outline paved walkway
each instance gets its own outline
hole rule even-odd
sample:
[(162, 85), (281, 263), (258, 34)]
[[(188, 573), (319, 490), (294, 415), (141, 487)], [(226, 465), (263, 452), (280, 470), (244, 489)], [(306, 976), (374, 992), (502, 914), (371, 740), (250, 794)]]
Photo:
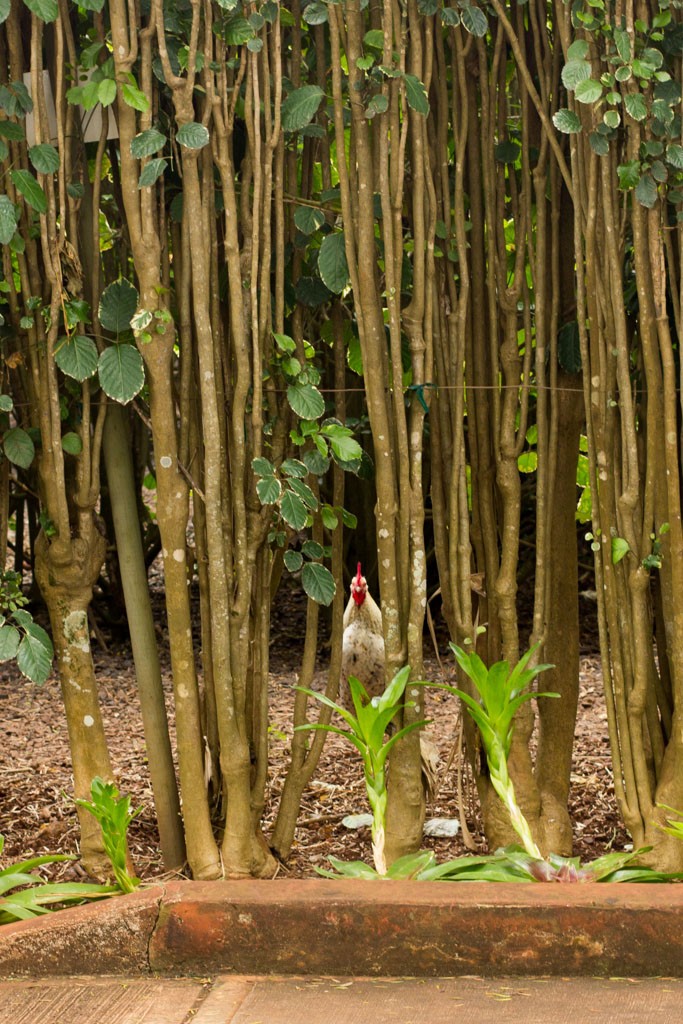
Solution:
[(476, 1024), (677, 1024), (682, 1020), (683, 979), (526, 979), (469, 977), (452, 979), (249, 978), (222, 975), (214, 979), (86, 978), (0, 981), (0, 1024), (450, 1024), (454, 1021)]

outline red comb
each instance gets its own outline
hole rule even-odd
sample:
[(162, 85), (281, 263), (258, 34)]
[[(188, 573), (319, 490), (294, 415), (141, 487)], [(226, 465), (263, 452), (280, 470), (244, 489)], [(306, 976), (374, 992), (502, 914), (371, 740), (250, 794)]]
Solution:
[(359, 561), (357, 565), (357, 573), (356, 582), (359, 586), (361, 581), (362, 575), (361, 566), (361, 562)]

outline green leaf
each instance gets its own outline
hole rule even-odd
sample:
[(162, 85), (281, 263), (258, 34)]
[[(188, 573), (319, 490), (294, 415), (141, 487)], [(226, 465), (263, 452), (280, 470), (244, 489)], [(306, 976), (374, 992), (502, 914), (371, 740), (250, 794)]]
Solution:
[(565, 87), (568, 91), (572, 91), (576, 89), (577, 85), (581, 82), (591, 78), (591, 66), (586, 60), (580, 59), (572, 59), (567, 62), (562, 71), (562, 81)]
[(481, 38), (485, 36), (488, 30), (488, 21), (484, 12), (478, 7), (468, 4), (461, 8), (460, 14), (462, 23), (468, 33), (476, 37)]
[(640, 93), (627, 93), (624, 98), (624, 104), (627, 112), (635, 121), (641, 121), (645, 119), (647, 115), (647, 107), (644, 96)]
[(27, 633), (20, 642), (16, 658), (17, 664), (22, 674), (38, 685), (43, 685), (46, 681), (50, 674), (52, 662), (51, 645), (49, 650), (42, 641), (29, 633)]
[(327, 505), (323, 505), (321, 509), (321, 516), (324, 526), (329, 530), (333, 530), (337, 528), (338, 524), (338, 518), (333, 509)]
[(76, 456), (82, 452), (82, 441), (80, 436), (74, 432), (68, 432), (62, 436), (61, 442), (63, 450), (69, 454)]
[(303, 479), (307, 476), (309, 471), (307, 465), (298, 459), (290, 458), (282, 462), (280, 469), (286, 476), (295, 477)]
[(35, 447), (30, 435), (26, 431), (19, 427), (15, 427), (5, 432), (3, 439), (3, 447), (5, 455), (10, 462), (22, 468), (27, 469), (31, 464), (35, 455)]
[(666, 160), (675, 168), (680, 170), (683, 169), (683, 146), (677, 144), (671, 143), (667, 146), (666, 155)]
[(279, 350), (285, 353), (292, 353), (296, 351), (296, 344), (292, 338), (286, 335), (274, 333), (273, 337)]
[(311, 540), (306, 540), (302, 546), (302, 552), (307, 558), (315, 560), (323, 558), (324, 553), (324, 549), (322, 545), (315, 541)]
[(567, 51), (567, 56), (569, 61), (576, 60), (583, 60), (588, 55), (589, 49), (588, 43), (582, 39), (577, 39), (569, 47)]
[(11, 396), (4, 394), (0, 394), (0, 412), (11, 412), (14, 406)]
[[(504, 140), (496, 145), (494, 151), (495, 158), (500, 162), (508, 164), (514, 164), (517, 160), (521, 152), (521, 148), (518, 143), (510, 140)], [(446, 237), (445, 232), (438, 237)]]
[(655, 206), (658, 197), (657, 186), (651, 174), (647, 173), (642, 175), (635, 189), (635, 196), (639, 203), (649, 209)]
[(614, 40), (617, 50), (622, 61), (627, 62), (631, 60), (631, 39), (628, 31), (622, 28), (614, 28)]
[(30, 161), (37, 172), (43, 174), (52, 174), (58, 171), (60, 163), (59, 153), (55, 147), (49, 144), (41, 144), (30, 147), (28, 153)]
[(581, 131), (581, 123), (577, 114), (566, 108), (560, 108), (553, 116), (553, 123), (560, 132), (567, 134), (577, 133)]
[(296, 210), (294, 216), (295, 225), (299, 231), (306, 235), (310, 235), (323, 225), (325, 221), (325, 216), (321, 209), (308, 206), (299, 206)]
[(5, 244), (9, 244), (13, 237), (17, 227), (18, 219), (16, 208), (7, 195), (0, 195), (0, 243)]
[(334, 579), (330, 571), (324, 566), (317, 562), (309, 562), (304, 565), (302, 572), (302, 584), (305, 591), (310, 598), (320, 604), (328, 606), (332, 603), (336, 590)]
[(115, 334), (120, 334), (130, 329), (130, 322), (137, 310), (139, 297), (137, 290), (130, 282), (125, 279), (121, 279), (112, 283), (103, 291), (100, 301), (98, 312), (99, 321), (103, 328)]
[(621, 123), (621, 118), (619, 112), (616, 110), (607, 110), (603, 116), (603, 121), (606, 126), (612, 129), (616, 129)]
[(280, 510), (283, 518), (288, 525), (296, 531), (303, 529), (307, 521), (308, 513), (304, 504), (300, 498), (290, 490), (286, 490), (283, 494), (280, 504)]
[(134, 109), (144, 113), (149, 109), (150, 103), (148, 98), (136, 85), (129, 82), (122, 86), (122, 97), (125, 103)]
[(257, 457), (252, 460), (252, 468), (255, 474), (259, 476), (273, 476), (275, 473), (275, 469), (272, 463), (267, 459), (263, 457)]
[(310, 511), (315, 511), (318, 506), (318, 502), (312, 489), (300, 479), (294, 478), (288, 479), (288, 487), (298, 495)]
[(280, 497), (282, 490), (281, 482), (274, 476), (270, 475), (264, 476), (257, 481), (256, 486), (257, 493), (260, 500), (263, 505), (274, 504)]
[(34, 176), (27, 170), (11, 170), (10, 177), (17, 190), (24, 198), (29, 206), (41, 215), (47, 212), (47, 198), (42, 188), (38, 183)]
[(284, 555), (284, 563), (289, 572), (296, 572), (300, 570), (304, 562), (303, 557), (300, 552), (294, 551), (290, 549)]
[(54, 22), (57, 18), (58, 14), (58, 4), (57, 0), (24, 0), (25, 6), (42, 21), (48, 23)]
[(307, 5), (303, 13), (303, 20), (310, 25), (316, 25), (326, 23), (328, 19), (327, 4), (318, 0), (315, 0)]
[(156, 158), (149, 161), (143, 169), (139, 177), (138, 184), (138, 189), (152, 186), (164, 173), (168, 165), (168, 161), (164, 158)]
[(621, 561), (630, 550), (630, 546), (625, 539), (618, 537), (613, 537), (611, 543), (611, 551), (612, 563), (615, 565)]
[(299, 131), (312, 121), (324, 96), (322, 89), (315, 85), (306, 85), (290, 92), (282, 105), (281, 112), (281, 121), (283, 130), (288, 133)]
[[(419, 114), (425, 116), (429, 114), (430, 106), (428, 101), (426, 89), (423, 83), (415, 75), (406, 74), (404, 78), (406, 93), (406, 99), (409, 107)], [(478, 10), (476, 7), (471, 10)]]
[(343, 232), (336, 232), (324, 238), (319, 251), (318, 262), (318, 271), (322, 280), (328, 289), (335, 294), (341, 294), (349, 281), (349, 271), (346, 256), (344, 236)]
[(0, 0), (0, 23), (2, 23), (8, 18), (11, 8), (11, 0)]
[(13, 141), (22, 141), (25, 137), (25, 133), (23, 125), (7, 120), (0, 120), (0, 137)]
[(291, 408), (301, 419), (310, 420), (316, 420), (324, 413), (325, 407), (324, 397), (314, 385), (296, 383), (287, 387), (287, 398)]
[(194, 121), (182, 125), (178, 130), (176, 136), (177, 142), (186, 148), (196, 150), (203, 148), (209, 141), (209, 134), (208, 129), (203, 125)]
[(98, 101), (105, 107), (110, 106), (116, 98), (117, 92), (117, 88), (116, 81), (112, 78), (106, 78), (98, 83)]
[(600, 82), (590, 78), (577, 83), (575, 93), (576, 97), (579, 102), (588, 104), (592, 104), (598, 101), (602, 97), (603, 88)]
[(245, 43), (255, 35), (252, 27), (246, 19), (238, 15), (232, 17), (226, 25), (224, 34), (227, 45), (239, 46)]
[(591, 148), (597, 155), (602, 156), (608, 155), (609, 151), (609, 140), (603, 135), (596, 131), (589, 133), (589, 143)]
[(518, 468), (521, 473), (528, 473), (536, 471), (538, 462), (538, 457), (536, 451), (528, 451), (520, 454), (518, 458)]
[(364, 35), (363, 42), (364, 46), (381, 51), (383, 50), (384, 44), (384, 32), (380, 29), (371, 29)]
[(15, 658), (19, 645), (22, 636), (16, 628), (8, 624), (3, 624), (0, 628), (0, 662), (4, 662)]
[(142, 358), (136, 347), (130, 344), (115, 344), (104, 350), (99, 357), (98, 366), (100, 384), (107, 395), (121, 404), (125, 404), (133, 399), (142, 388), (144, 383), (144, 367)]
[(138, 159), (151, 155), (157, 152), (167, 143), (167, 137), (155, 128), (151, 128), (140, 133), (130, 142), (130, 149), (131, 155)]
[(334, 436), (330, 438), (331, 446), (333, 453), (336, 458), (345, 462), (349, 462), (361, 458), (362, 454), (362, 449), (359, 443), (353, 437), (347, 436)]
[(329, 458), (324, 457), (317, 449), (311, 449), (303, 454), (302, 458), (309, 472), (317, 476), (323, 475), (327, 470), (329, 466)]
[(97, 372), (98, 354), (97, 347), (91, 338), (81, 335), (74, 335), (69, 338), (64, 337), (60, 339), (58, 346), (55, 351), (55, 361), (65, 375), (81, 382), (91, 377)]

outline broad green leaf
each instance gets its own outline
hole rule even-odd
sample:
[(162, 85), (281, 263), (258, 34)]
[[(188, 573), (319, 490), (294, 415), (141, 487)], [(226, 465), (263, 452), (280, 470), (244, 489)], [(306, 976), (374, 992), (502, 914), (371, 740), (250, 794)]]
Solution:
[(282, 129), (288, 133), (298, 131), (310, 123), (315, 115), (324, 96), (322, 89), (315, 85), (305, 85), (289, 93), (282, 106), (281, 111)]
[(21, 635), (17, 629), (9, 624), (5, 624), (0, 627), (0, 662), (4, 662), (15, 658), (19, 645), (21, 639)]
[(263, 457), (257, 457), (252, 460), (252, 468), (255, 474), (259, 476), (273, 476), (275, 473), (275, 469), (272, 463), (267, 459)]
[(306, 235), (312, 234), (325, 223), (325, 216), (321, 209), (308, 206), (298, 206), (295, 212), (294, 219), (297, 229)]
[(17, 190), (24, 198), (29, 206), (41, 215), (47, 212), (47, 198), (44, 191), (35, 178), (28, 170), (11, 170), (10, 177)]
[(0, 137), (13, 141), (22, 141), (25, 137), (25, 133), (23, 125), (7, 120), (0, 120)]
[(69, 338), (61, 338), (55, 351), (55, 361), (64, 374), (76, 380), (81, 382), (91, 377), (97, 372), (98, 354), (97, 347), (91, 338), (81, 335), (73, 335)]
[(667, 146), (666, 155), (667, 161), (674, 167), (679, 170), (683, 169), (683, 145), (671, 143)]
[(583, 60), (588, 55), (589, 49), (588, 43), (582, 39), (577, 39), (569, 47), (567, 53), (568, 60)]
[(603, 92), (603, 88), (600, 82), (590, 78), (577, 83), (575, 93), (576, 97), (581, 103), (592, 104), (598, 101), (601, 97)]
[(286, 335), (274, 333), (273, 337), (279, 350), (286, 353), (293, 353), (296, 349), (296, 344), (292, 338)]
[(374, 29), (368, 31), (365, 35), (363, 40), (364, 46), (382, 51), (384, 46), (384, 32), (380, 29)]
[(226, 25), (224, 32), (224, 36), (225, 40), (228, 45), (239, 46), (245, 43), (250, 39), (254, 37), (254, 31), (252, 27), (246, 19), (239, 15), (232, 17)]
[(565, 88), (569, 91), (575, 90), (578, 84), (583, 81), (591, 78), (591, 66), (588, 61), (581, 59), (572, 59), (567, 62), (563, 68), (561, 77)]
[(41, 144), (30, 147), (28, 153), (31, 163), (37, 172), (43, 174), (52, 174), (58, 171), (60, 163), (59, 153), (55, 147), (49, 144)]
[(128, 281), (123, 278), (109, 285), (102, 294), (98, 311), (99, 320), (103, 328), (115, 334), (120, 334), (130, 329), (130, 323), (137, 310), (139, 299), (137, 289)]
[(310, 420), (316, 420), (324, 413), (325, 407), (324, 397), (314, 385), (297, 383), (290, 385), (287, 389), (287, 399), (292, 409), (301, 419)]
[(311, 540), (306, 540), (302, 546), (302, 552), (308, 559), (319, 559), (323, 557), (324, 553), (324, 549), (322, 545), (315, 541)]
[(595, 130), (589, 134), (589, 143), (593, 152), (600, 156), (606, 156), (609, 152), (609, 141), (605, 136)]
[(297, 572), (302, 568), (304, 560), (301, 553), (290, 549), (284, 554), (284, 563), (289, 572)]
[(61, 442), (63, 450), (69, 454), (76, 456), (82, 452), (82, 441), (80, 436), (74, 432), (68, 432), (62, 436)]
[(181, 126), (178, 130), (176, 136), (177, 142), (183, 146), (190, 149), (200, 149), (209, 143), (209, 132), (205, 126), (197, 122), (189, 122)]
[(485, 36), (488, 30), (488, 21), (486, 15), (480, 8), (473, 5), (468, 4), (461, 7), (460, 13), (461, 21), (467, 32), (476, 37), (481, 38)]
[(632, 76), (632, 68), (628, 65), (624, 65), (616, 69), (615, 75), (616, 81), (620, 82), (624, 82), (629, 80)]
[(309, 472), (317, 476), (323, 475), (327, 470), (329, 466), (329, 458), (324, 457), (317, 449), (311, 449), (303, 454), (302, 458)]
[(151, 310), (141, 309), (131, 318), (130, 327), (136, 333), (144, 331), (152, 322), (154, 318)]
[(138, 189), (152, 186), (164, 173), (169, 162), (164, 158), (156, 158), (149, 161), (143, 169), (139, 177), (138, 184)]
[(142, 388), (144, 383), (144, 367), (142, 357), (135, 346), (128, 344), (114, 344), (103, 351), (99, 357), (98, 366), (100, 383), (107, 396), (120, 403), (125, 404), (133, 399)]
[(26, 431), (19, 427), (15, 427), (5, 432), (2, 442), (5, 455), (10, 462), (22, 468), (27, 469), (31, 464), (35, 455), (35, 449), (34, 444), (30, 436)]
[(566, 108), (560, 108), (553, 116), (553, 122), (556, 128), (561, 132), (567, 134), (577, 133), (581, 131), (581, 123), (578, 115), (574, 112)]
[(166, 136), (155, 128), (151, 128), (140, 133), (131, 141), (130, 146), (131, 155), (139, 159), (143, 157), (150, 156), (162, 148), (167, 142)]
[(337, 528), (338, 524), (338, 518), (331, 506), (323, 505), (321, 509), (321, 516), (324, 526), (329, 530), (333, 530)]
[(307, 476), (309, 471), (305, 463), (297, 459), (291, 458), (284, 460), (280, 467), (281, 472), (288, 476), (303, 479)]
[(9, 412), (13, 409), (14, 405), (11, 396), (4, 394), (0, 394), (0, 412)]
[(621, 123), (621, 116), (617, 110), (607, 110), (603, 116), (603, 121), (605, 125), (612, 129), (616, 129)]
[(116, 98), (117, 92), (117, 88), (116, 81), (112, 78), (106, 78), (98, 83), (98, 101), (104, 107), (110, 106)]
[(274, 504), (278, 500), (282, 491), (282, 487), (280, 481), (276, 477), (272, 476), (264, 476), (257, 481), (256, 485), (256, 489), (259, 499), (263, 505)]
[[(514, 164), (520, 155), (521, 147), (516, 142), (509, 140), (504, 140), (496, 145), (494, 149), (495, 158), (500, 162), (510, 164)], [(445, 231), (438, 237), (446, 237)]]
[(528, 451), (520, 454), (518, 458), (518, 468), (520, 472), (525, 473), (533, 472), (537, 469), (538, 459), (537, 453), (534, 451)]
[(647, 106), (644, 96), (640, 93), (627, 93), (624, 98), (624, 102), (625, 108), (630, 117), (637, 121), (641, 121), (645, 119), (647, 115)]
[(22, 674), (38, 685), (43, 685), (46, 681), (50, 674), (52, 662), (52, 654), (41, 641), (27, 632), (20, 642), (16, 658), (17, 664)]
[(347, 436), (330, 437), (331, 448), (336, 458), (345, 462), (349, 462), (360, 458), (362, 454), (362, 449), (359, 443), (353, 437)]
[(46, 23), (54, 22), (57, 18), (58, 14), (58, 4), (57, 0), (24, 0), (25, 6), (42, 21)]
[(14, 614), (15, 621), (28, 633), (41, 643), (45, 648), (49, 654), (51, 659), (54, 653), (51, 639), (46, 631), (34, 621), (32, 615), (24, 609), (18, 609)]
[(314, 511), (318, 508), (317, 498), (311, 488), (301, 480), (294, 477), (288, 479), (288, 487), (300, 497), (309, 510)]
[(125, 103), (134, 109), (144, 113), (149, 109), (150, 102), (147, 96), (134, 84), (128, 82), (122, 86), (122, 96)]
[(630, 550), (630, 546), (625, 539), (618, 537), (613, 537), (611, 543), (611, 551), (612, 563), (615, 565), (621, 561)]
[[(425, 86), (415, 75), (406, 74), (404, 78), (406, 94), (406, 99), (409, 107), (419, 114), (425, 116), (429, 114), (430, 107)], [(478, 8), (471, 8), (471, 10), (478, 11)], [(464, 23), (464, 11), (463, 13), (463, 25)]]
[(349, 271), (346, 256), (344, 236), (343, 232), (336, 232), (324, 238), (319, 251), (318, 262), (318, 271), (322, 280), (328, 289), (335, 294), (341, 294), (349, 281)]
[(308, 513), (304, 504), (300, 498), (290, 490), (286, 490), (283, 494), (280, 503), (280, 509), (282, 516), (287, 524), (296, 531), (303, 529), (307, 521)]
[(615, 27), (614, 32), (614, 40), (617, 50), (622, 61), (627, 62), (631, 60), (631, 39), (628, 31), (622, 28)]
[(4, 22), (8, 18), (11, 8), (11, 0), (0, 0), (0, 23)]
[(9, 244), (13, 237), (16, 230), (18, 219), (16, 208), (7, 195), (0, 195), (0, 243), (5, 244)]
[(647, 173), (642, 175), (635, 189), (635, 196), (639, 203), (649, 209), (653, 207), (657, 201), (658, 197), (657, 186), (651, 174)]
[(315, 0), (307, 5), (303, 13), (303, 20), (310, 25), (316, 25), (326, 23), (328, 19), (327, 4), (318, 0)]
[(329, 606), (334, 598), (336, 590), (334, 579), (330, 571), (324, 566), (317, 562), (309, 562), (304, 565), (302, 572), (302, 584), (305, 591), (310, 598), (318, 603)]

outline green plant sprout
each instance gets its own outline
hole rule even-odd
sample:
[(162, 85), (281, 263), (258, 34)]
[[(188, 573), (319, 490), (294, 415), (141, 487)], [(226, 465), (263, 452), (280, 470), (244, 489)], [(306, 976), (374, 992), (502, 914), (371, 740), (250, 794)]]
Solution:
[[(303, 687), (298, 689), (336, 711), (346, 722), (348, 730), (329, 724), (311, 723), (295, 727), (299, 731), (320, 729), (346, 737), (357, 749), (363, 759), (366, 790), (372, 813), (372, 825), (371, 829), (374, 870), (361, 862), (351, 862), (348, 872), (343, 869), (344, 862), (329, 858), (340, 873), (356, 877), (398, 877), (387, 869), (385, 850), (385, 822), (387, 802), (386, 779), (386, 763), (388, 755), (395, 744), (409, 733), (426, 725), (426, 720), (413, 723), (395, 732), (390, 738), (385, 740), (386, 730), (400, 710), (399, 702), (403, 696), (410, 676), (410, 667), (406, 666), (398, 671), (381, 696), (371, 700), (361, 682), (354, 676), (349, 676), (349, 685), (356, 716), (324, 695)], [(397, 863), (392, 867), (401, 869), (406, 867)]]
[[(117, 886), (77, 882), (47, 883), (37, 874), (33, 873), (35, 868), (44, 865), (76, 860), (76, 856), (56, 854), (34, 857), (8, 866), (0, 871), (0, 926), (18, 920), (27, 920), (70, 905), (76, 905), (113, 895), (119, 891)], [(4, 848), (5, 838), (0, 834), (0, 856)]]
[(678, 816), (682, 820), (677, 820), (670, 818), (666, 818), (667, 826), (659, 825), (660, 830), (678, 839), (683, 840), (683, 812), (667, 805), (663, 804), (657, 804), (659, 808), (669, 811)]
[(142, 811), (141, 805), (134, 811), (130, 810), (131, 795), (120, 796), (119, 791), (115, 784), (106, 782), (98, 776), (91, 783), (91, 800), (77, 799), (76, 804), (88, 810), (99, 821), (105, 851), (111, 863), (117, 885), (120, 891), (127, 893), (133, 892), (140, 884), (140, 879), (131, 874), (128, 868), (127, 832), (130, 824)]

